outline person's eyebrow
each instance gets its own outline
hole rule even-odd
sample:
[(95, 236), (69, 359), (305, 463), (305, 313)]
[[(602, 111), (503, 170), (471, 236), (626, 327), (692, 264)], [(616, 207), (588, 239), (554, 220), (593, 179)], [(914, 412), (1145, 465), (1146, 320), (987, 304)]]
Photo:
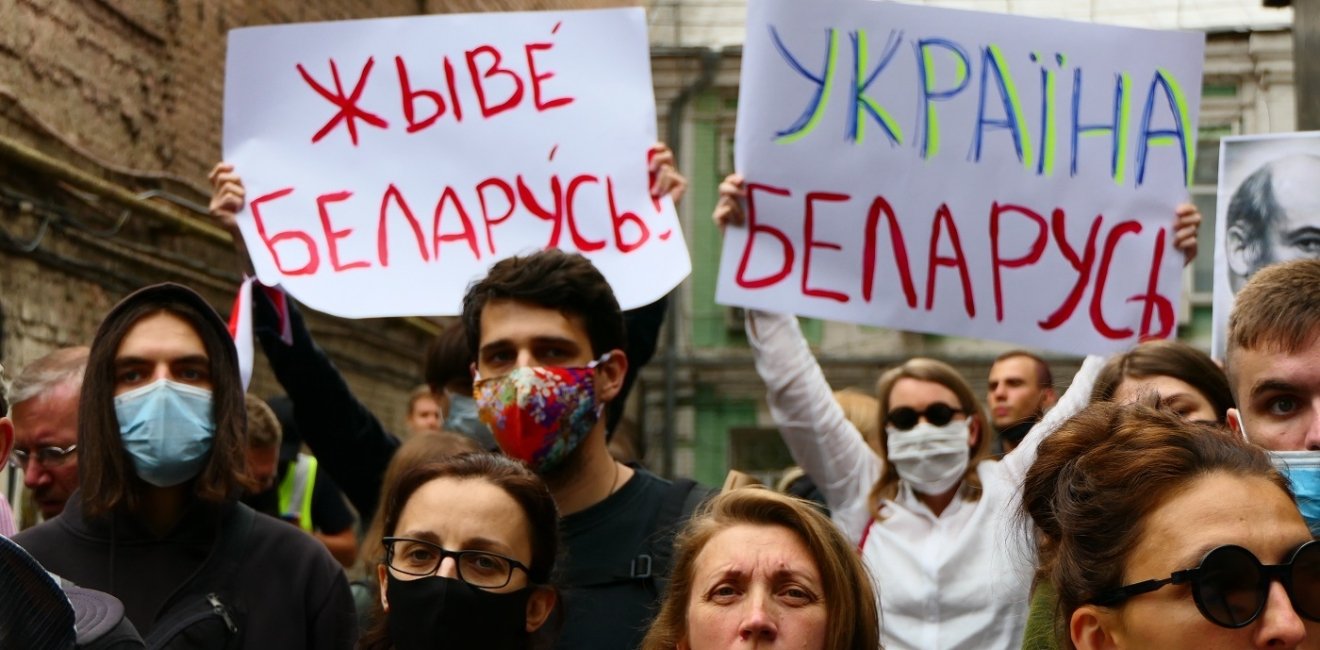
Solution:
[[(146, 364), (155, 364), (154, 360), (136, 356), (121, 356), (115, 358), (113, 363), (117, 366), (139, 365)], [(206, 355), (199, 354), (195, 355), (189, 355), (168, 360), (170, 364), (187, 363), (208, 363), (209, 359)]]
[(476, 537), (465, 540), (462, 544), (463, 550), (478, 550), (492, 552), (512, 557), (512, 549), (505, 543), (490, 538), (482, 537)]
[(781, 581), (785, 579), (789, 579), (815, 586), (819, 581), (815, 579), (808, 573), (801, 571), (784, 568), (778, 570), (773, 574), (773, 578), (777, 581)]
[(393, 537), (402, 538), (431, 543), (440, 548), (444, 548), (438, 535), (428, 530), (415, 530), (396, 533)]
[(1285, 233), (1285, 236), (1291, 238), (1301, 236), (1320, 236), (1320, 227), (1308, 224), (1306, 224)]
[(1279, 379), (1267, 378), (1258, 381), (1252, 385), (1248, 395), (1253, 398), (1260, 396), (1262, 394), (1272, 392), (1298, 392), (1299, 388), (1295, 385), (1289, 382)]
[[(539, 335), (531, 338), (531, 343), (538, 346), (549, 345), (556, 345), (569, 346), (577, 348), (581, 347), (577, 341), (569, 337), (553, 335)], [(479, 347), (479, 353), (486, 352), (492, 350), (504, 349), (516, 347), (514, 343), (509, 339), (497, 339), (487, 342)]]
[(727, 581), (741, 582), (746, 578), (747, 572), (741, 569), (732, 567), (726, 567), (708, 574), (707, 581), (710, 585), (718, 584)]
[(544, 345), (549, 344), (571, 346), (575, 348), (580, 347), (576, 340), (566, 337), (554, 335), (545, 335), (541, 336), (537, 336), (533, 338), (533, 344)]
[[(1197, 568), (1206, 555), (1216, 548), (1226, 545), (1222, 543), (1211, 542), (1195, 547), (1192, 551), (1181, 556), (1175, 567), (1170, 573), (1195, 568)], [(1169, 576), (1160, 576), (1157, 578), (1162, 579)]]

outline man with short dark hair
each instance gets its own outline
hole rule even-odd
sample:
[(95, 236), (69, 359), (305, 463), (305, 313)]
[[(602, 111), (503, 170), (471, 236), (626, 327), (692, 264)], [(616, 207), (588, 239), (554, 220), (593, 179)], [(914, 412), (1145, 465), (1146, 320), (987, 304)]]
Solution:
[(1023, 350), (1014, 350), (998, 355), (990, 369), (986, 402), (990, 409), (991, 421), (1005, 452), (1015, 448), (1027, 431), (1058, 399), (1048, 364), (1039, 356)]
[(478, 418), (473, 397), (472, 365), (473, 361), (464, 327), (460, 321), (450, 325), (433, 339), (426, 352), (424, 363), (424, 376), (431, 392), (440, 397), (446, 404), (442, 430), (463, 434), (483, 449), (492, 450), (498, 449), (489, 430)]
[(92, 342), (81, 393), (78, 431), (81, 483), (62, 514), (13, 538), (47, 569), (83, 587), (111, 593), (123, 602), (126, 615), (151, 647), (194, 647), (200, 639), (227, 648), (349, 649), (357, 638), (354, 608), (342, 570), (319, 543), (284, 523), (258, 515), (236, 500), (247, 479), (244, 456), (245, 414), (236, 350), (225, 323), (201, 296), (178, 284), (162, 284), (138, 290), (110, 310)]
[(1236, 294), (1253, 274), (1268, 265), (1293, 259), (1320, 258), (1320, 194), (1315, 190), (1320, 182), (1320, 157), (1312, 154), (1294, 154), (1268, 162), (1255, 171), (1234, 191), (1227, 210), (1225, 229), (1225, 250), (1231, 289)]
[(10, 391), (10, 407), (5, 417), (0, 417), (0, 433), (12, 436), (14, 448), (7, 456), (11, 467), (22, 474), (26, 489), (30, 491), (43, 519), (51, 519), (62, 512), (69, 497), (79, 485), (77, 442), (79, 394), (88, 357), (88, 348), (80, 346), (58, 349), (30, 363), (16, 376)]
[(619, 394), (628, 366), (623, 316), (605, 277), (584, 257), (552, 249), (496, 262), (485, 278), (470, 287), (464, 299), (463, 319), (477, 371), (474, 391), (480, 415), (505, 453), (523, 461), (546, 480), (562, 516), (561, 530), (567, 550), (563, 574), (565, 623), (558, 648), (635, 648), (639, 645), (667, 576), (673, 537), (706, 492), (690, 481), (671, 483), (638, 467), (617, 463), (608, 452), (603, 411)]
[(1228, 410), (1228, 424), (1265, 449), (1277, 451), (1320, 451), (1320, 260), (1305, 259), (1288, 262), (1264, 269), (1253, 277), (1238, 294), (1228, 324), (1226, 371), (1238, 408)]

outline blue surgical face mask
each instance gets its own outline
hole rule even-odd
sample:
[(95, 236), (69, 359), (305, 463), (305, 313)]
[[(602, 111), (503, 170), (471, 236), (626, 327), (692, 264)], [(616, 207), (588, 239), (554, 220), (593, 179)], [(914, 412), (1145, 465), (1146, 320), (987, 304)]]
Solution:
[(1298, 507), (1313, 535), (1320, 535), (1320, 452), (1312, 451), (1269, 451), (1269, 455), (1273, 464), (1291, 483)]
[(197, 476), (211, 451), (215, 428), (212, 415), (212, 392), (205, 389), (162, 379), (153, 383), (116, 396), (114, 402), (122, 441), (133, 462), (137, 475), (146, 482), (159, 487), (177, 485)]
[(474, 441), (484, 449), (492, 450), (497, 448), (494, 438), (489, 429), (479, 418), (476, 401), (470, 396), (452, 392), (448, 393), (449, 401), (449, 408), (443, 424), (443, 429), (463, 434)]

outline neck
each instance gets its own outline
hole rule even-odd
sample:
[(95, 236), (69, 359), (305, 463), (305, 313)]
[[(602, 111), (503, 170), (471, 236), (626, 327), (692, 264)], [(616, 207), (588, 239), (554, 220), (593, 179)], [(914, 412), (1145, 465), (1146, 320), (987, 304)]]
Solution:
[(162, 537), (175, 527), (182, 515), (187, 499), (191, 481), (179, 485), (163, 488), (152, 486), (144, 490), (136, 508), (132, 514), (156, 537)]
[(962, 484), (960, 483), (949, 490), (943, 493), (935, 495), (927, 494), (914, 491), (918, 499), (930, 509), (933, 514), (937, 517), (941, 516), (942, 512), (950, 505), (957, 496)]
[(604, 420), (601, 420), (581, 444), (579, 461), (559, 478), (546, 477), (548, 486), (561, 515), (569, 515), (582, 511), (603, 501), (633, 476), (634, 470), (617, 462), (609, 453), (605, 441)]

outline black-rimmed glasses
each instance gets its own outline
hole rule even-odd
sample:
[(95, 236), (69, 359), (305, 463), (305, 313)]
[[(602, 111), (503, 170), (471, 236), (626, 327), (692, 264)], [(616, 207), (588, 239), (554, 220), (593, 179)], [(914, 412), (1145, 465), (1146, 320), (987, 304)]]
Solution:
[(406, 575), (419, 577), (435, 575), (445, 557), (455, 558), (458, 578), (471, 586), (486, 589), (497, 589), (508, 585), (516, 568), (528, 573), (528, 567), (514, 559), (494, 553), (473, 550), (451, 551), (431, 542), (409, 538), (387, 537), (383, 539), (386, 552), (386, 563), (392, 569)]
[(901, 407), (889, 412), (886, 418), (888, 425), (900, 431), (910, 430), (918, 424), (919, 420), (923, 417), (932, 425), (939, 427), (948, 424), (956, 414), (962, 413), (962, 410), (941, 402), (930, 403), (924, 411), (918, 411), (910, 407)]
[(1092, 600), (1093, 605), (1114, 606), (1136, 595), (1152, 592), (1166, 585), (1190, 583), (1194, 601), (1203, 616), (1212, 623), (1229, 628), (1240, 628), (1250, 624), (1261, 614), (1266, 604), (1271, 583), (1276, 580), (1282, 584), (1297, 614), (1311, 621), (1320, 621), (1320, 541), (1310, 541), (1297, 548), (1284, 564), (1262, 565), (1254, 554), (1242, 547), (1231, 545), (1217, 547), (1206, 554), (1197, 567), (1172, 573), (1169, 578), (1139, 582), (1103, 593)]
[(8, 459), (8, 463), (13, 469), (24, 470), (27, 466), (30, 457), (35, 457), (39, 465), (48, 468), (56, 467), (64, 464), (76, 450), (77, 443), (64, 448), (53, 446), (49, 446), (28, 450), (13, 449)]

